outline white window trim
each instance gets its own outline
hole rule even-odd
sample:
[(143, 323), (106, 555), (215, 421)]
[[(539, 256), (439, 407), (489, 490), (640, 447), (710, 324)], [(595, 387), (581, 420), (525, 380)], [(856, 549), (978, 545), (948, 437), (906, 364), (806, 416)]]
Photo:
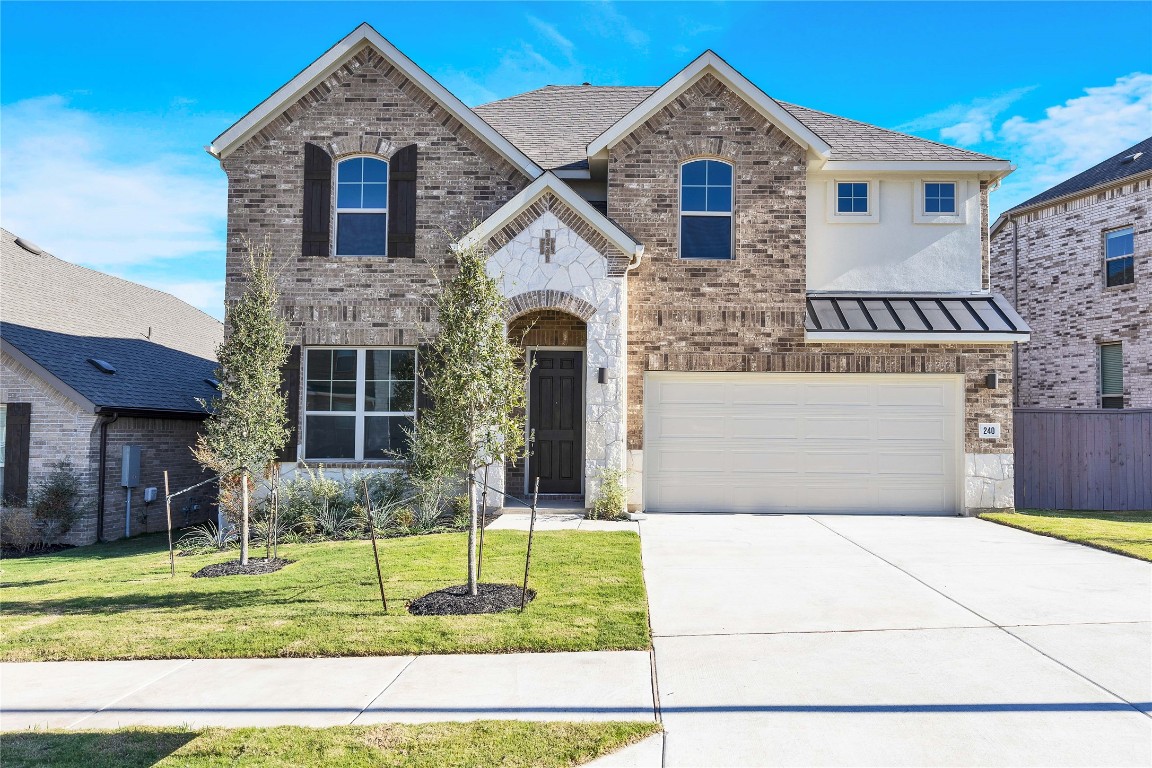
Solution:
[[(1135, 277), (1135, 257), (1136, 253), (1135, 240), (1135, 229), (1134, 225), (1127, 225), (1110, 229), (1104, 231), (1102, 244), (1103, 252), (1103, 271), (1102, 275), (1103, 285), (1104, 289), (1117, 289), (1135, 285), (1136, 281)], [(1114, 285), (1108, 285), (1108, 274), (1107, 267), (1109, 262), (1132, 257), (1134, 266), (1133, 271), (1133, 281)], [(1133, 248), (1131, 253), (1109, 258), (1107, 248), (1109, 236), (1115, 233), (1122, 232), (1126, 230), (1131, 230), (1133, 234)]]
[[(875, 224), (880, 222), (879, 201), (879, 180), (871, 178), (850, 178), (842, 177), (830, 180), (827, 185), (827, 222), (834, 224)], [(864, 213), (839, 213), (837, 209), (838, 203), (838, 186), (842, 183), (864, 183), (868, 185), (868, 211)]]
[[(388, 200), (390, 204), (391, 169), (389, 159), (378, 155), (366, 154), (356, 154), (342, 157), (336, 160), (332, 181), (332, 252), (334, 256), (341, 258), (387, 258), (387, 231), (389, 224), (389, 208), (360, 208), (348, 209), (339, 207), (339, 165), (345, 161), (362, 158), (368, 158), (384, 162), (387, 168), (387, 188)], [(381, 254), (342, 254), (338, 252), (338, 239), (339, 217), (341, 213), (350, 214), (386, 214), (385, 252)]]
[[(712, 262), (730, 262), (736, 260), (735, 216), (735, 197), (736, 183), (735, 164), (729, 160), (713, 157), (694, 157), (681, 162), (678, 169), (677, 192), (678, 209), (677, 228), (677, 254), (679, 259), (687, 261)], [(730, 212), (684, 212), (683, 207), (683, 170), (686, 165), (700, 161), (712, 161), (726, 164), (732, 171)], [(726, 217), (730, 219), (730, 256), (726, 258), (709, 258), (685, 256), (683, 252), (683, 219), (684, 215), (702, 217)]]
[[(935, 224), (954, 225), (966, 223), (967, 218), (966, 213), (968, 198), (968, 191), (967, 182), (963, 180), (934, 177), (919, 178), (914, 182), (913, 222), (919, 224)], [(925, 185), (929, 183), (949, 183), (955, 185), (956, 195), (956, 212), (951, 214), (943, 213), (929, 213), (925, 211)]]
[[(366, 412), (364, 408), (365, 395), (366, 351), (397, 350), (411, 350), (414, 354), (414, 364), (418, 366), (418, 352), (416, 347), (389, 346), (350, 347), (346, 346), (309, 346), (302, 348), (302, 402), (300, 426), (300, 451), (302, 460), (327, 463), (356, 462), (391, 463), (395, 459), (364, 459), (364, 416), (406, 416), (415, 419), (417, 410), (418, 387), (414, 387), (413, 411), (376, 411)], [(308, 409), (307, 404), (308, 393), (307, 389), (308, 377), (307, 364), (309, 351), (347, 351), (351, 349), (356, 351), (356, 408), (352, 411), (317, 411)], [(308, 416), (353, 416), (355, 420), (354, 441), (354, 457), (327, 457), (307, 455), (307, 428)]]

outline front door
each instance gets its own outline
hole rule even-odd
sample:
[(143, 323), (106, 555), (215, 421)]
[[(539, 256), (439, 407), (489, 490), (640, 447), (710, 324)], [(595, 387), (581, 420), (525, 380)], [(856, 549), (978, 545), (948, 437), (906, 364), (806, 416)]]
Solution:
[(538, 477), (540, 493), (557, 494), (577, 494), (581, 492), (582, 438), (582, 393), (583, 353), (579, 351), (557, 351), (541, 350), (533, 352), (534, 363), (530, 377), (529, 400), (529, 431), (534, 440), (530, 446), (528, 489), (530, 494)]

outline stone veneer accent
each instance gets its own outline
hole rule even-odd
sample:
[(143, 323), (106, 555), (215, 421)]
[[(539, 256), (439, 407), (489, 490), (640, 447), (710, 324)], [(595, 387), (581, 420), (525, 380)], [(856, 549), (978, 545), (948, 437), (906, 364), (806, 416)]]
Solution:
[[(613, 276), (611, 259), (565, 223), (564, 205), (554, 198), (551, 205), (509, 240), (492, 240), (488, 272), (500, 281), (503, 293), (509, 297), (510, 316), (543, 309), (558, 310), (585, 321), (585, 389), (584, 448), (585, 498), (590, 501), (597, 491), (597, 472), (604, 467), (624, 467), (625, 457), (626, 332), (624, 326), (626, 306), (626, 285), (624, 276)], [(555, 243), (555, 253), (541, 255), (541, 239), (546, 238)], [(609, 370), (606, 384), (598, 383), (598, 368)], [(523, 489), (509, 487), (510, 492), (518, 493)]]
[[(1012, 434), (1011, 387), (1006, 381), (1011, 370), (1011, 345), (877, 344), (806, 343), (804, 333), (806, 152), (713, 77), (705, 76), (609, 152), (609, 215), (646, 246), (644, 260), (629, 277), (628, 443), (634, 469), (642, 465), (644, 372), (672, 370), (840, 373), (953, 373), (965, 376), (965, 452), (1011, 457)], [(730, 261), (682, 260), (678, 253), (678, 167), (684, 160), (701, 156), (717, 157), (734, 163), (735, 258)], [(977, 439), (977, 423), (989, 421), (1002, 424), (1002, 438), (996, 442)], [(996, 391), (984, 388), (984, 375), (996, 370), (1005, 382)], [(969, 507), (983, 496), (973, 489), (966, 492)], [(981, 204), (986, 226), (986, 202)], [(998, 503), (1008, 501), (1002, 491)]]
[[(1073, 200), (1015, 215), (1019, 251), (1018, 288), (1013, 278), (1013, 220), (1002, 225), (992, 240), (992, 288), (1009, 299), (1032, 329), (1031, 341), (1018, 347), (1018, 405), (1028, 407), (1099, 408), (1099, 343), (1122, 341), (1123, 348), (1125, 408), (1152, 408), (1152, 222), (1149, 217), (1152, 200), (1152, 179), (1133, 179)], [(1135, 228), (1135, 283), (1106, 288), (1103, 271), (1105, 232), (1127, 226)]]

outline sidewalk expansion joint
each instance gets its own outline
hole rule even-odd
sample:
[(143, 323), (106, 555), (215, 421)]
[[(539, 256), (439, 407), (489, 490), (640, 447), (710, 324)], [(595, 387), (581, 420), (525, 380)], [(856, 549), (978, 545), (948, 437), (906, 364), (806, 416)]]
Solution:
[(67, 726), (68, 730), (74, 728), (82, 722), (87, 719), (103, 712), (111, 708), (118, 703), (154, 684), (166, 677), (187, 666), (198, 659), (186, 659), (169, 670), (157, 676), (116, 698), (92, 712), (85, 715), (74, 722)]
[(381, 690), (381, 691), (372, 698), (352, 719), (348, 725), (352, 725), (386, 693), (412, 664), (419, 658), (419, 655), (414, 655)]

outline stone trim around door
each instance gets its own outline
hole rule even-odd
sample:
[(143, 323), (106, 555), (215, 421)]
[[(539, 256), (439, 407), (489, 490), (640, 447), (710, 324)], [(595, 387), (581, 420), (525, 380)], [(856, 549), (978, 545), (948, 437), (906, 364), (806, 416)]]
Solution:
[(586, 338), (583, 378), (584, 401), (583, 418), (585, 501), (590, 504), (598, 491), (601, 470), (625, 467), (627, 364), (626, 301), (627, 295), (625, 277), (615, 275), (610, 257), (598, 250), (551, 211), (544, 211), (489, 256), (487, 272), (499, 281), (501, 289), (509, 301), (508, 321), (535, 310), (559, 310), (586, 322)]

